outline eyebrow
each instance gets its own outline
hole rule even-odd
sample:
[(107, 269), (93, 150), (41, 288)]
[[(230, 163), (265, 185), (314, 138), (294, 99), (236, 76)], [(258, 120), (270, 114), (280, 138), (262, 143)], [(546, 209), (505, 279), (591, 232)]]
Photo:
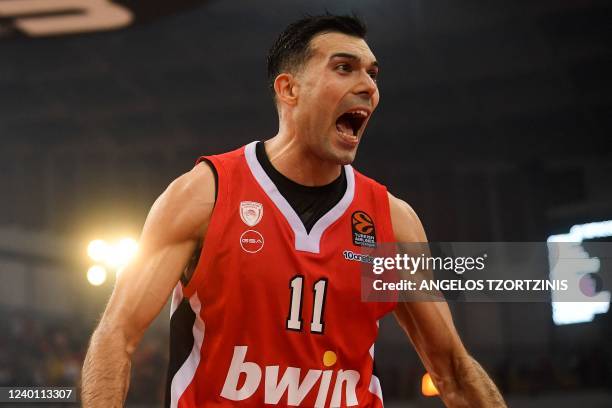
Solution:
[[(335, 53), (330, 56), (330, 60), (336, 58), (343, 58), (352, 60), (357, 61), (361, 61), (361, 58), (353, 54), (341, 52), (337, 53)], [(378, 61), (374, 60), (371, 65), (380, 68), (380, 63), (379, 65)]]

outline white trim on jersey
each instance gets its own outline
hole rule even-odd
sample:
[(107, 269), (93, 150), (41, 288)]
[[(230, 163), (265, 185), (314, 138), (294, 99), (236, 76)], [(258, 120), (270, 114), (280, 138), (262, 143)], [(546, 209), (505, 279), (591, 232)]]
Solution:
[(194, 344), (190, 354), (182, 365), (172, 379), (170, 390), (171, 396), (170, 408), (176, 408), (178, 405), (178, 401), (192, 381), (200, 361), (200, 352), (204, 337), (205, 325), (200, 316), (201, 304), (196, 291), (189, 299), (190, 306), (195, 314), (195, 319), (192, 331), (194, 339)]
[(369, 386), (369, 390), (370, 392), (378, 397), (383, 405), (384, 405), (383, 400), (382, 388), (381, 387), (379, 378), (376, 375), (372, 374), (371, 379)]
[(349, 165), (344, 165), (344, 168), (347, 180), (347, 188), (345, 193), (338, 203), (317, 221), (308, 234), (301, 220), (295, 211), (287, 201), (281, 194), (276, 186), (266, 173), (257, 159), (256, 154), (256, 146), (257, 140), (245, 146), (245, 155), (247, 163), (255, 179), (286, 219), (294, 232), (296, 250), (314, 253), (319, 253), (321, 236), (327, 228), (341, 217), (350, 205), (354, 197), (355, 183), (353, 168)]
[[(372, 372), (371, 380), (368, 388), (371, 393), (377, 396), (380, 400), (382, 405), (384, 406), (383, 395), (381, 386), (379, 378)], [(373, 343), (369, 350), (369, 353), (373, 361), (374, 359), (374, 355), (375, 343)], [(377, 327), (379, 327), (379, 320), (376, 321)]]
[(170, 317), (173, 317), (172, 316), (182, 301), (183, 299), (183, 294), (182, 283), (178, 282), (173, 291), (171, 304), (170, 311)]

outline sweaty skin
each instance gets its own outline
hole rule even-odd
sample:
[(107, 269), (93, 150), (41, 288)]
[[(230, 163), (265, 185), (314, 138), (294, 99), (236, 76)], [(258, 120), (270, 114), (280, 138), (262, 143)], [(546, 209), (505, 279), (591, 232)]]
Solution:
[[(149, 325), (162, 309), (199, 243), (205, 238), (215, 200), (215, 178), (207, 164), (202, 163), (175, 180), (157, 200), (151, 209), (141, 234), (139, 255), (120, 275), (102, 318), (92, 336), (82, 372), (82, 407), (110, 408), (123, 406), (129, 387), (131, 357)], [(312, 56), (298, 72), (279, 74), (274, 84), (279, 117), (279, 132), (264, 144), (273, 166), (292, 181), (308, 186), (326, 185), (339, 176), (342, 164), (351, 163), (371, 114), (378, 104), (379, 94), (375, 79), (378, 73), (378, 65), (367, 43), (362, 39), (337, 33), (326, 33), (315, 36), (311, 41)], [(394, 312), (435, 383), (447, 407), (505, 407), (502, 397), (483, 369), (467, 353), (454, 327), (448, 307), (444, 302), (412, 302), (398, 304)], [(392, 222), (396, 240), (403, 242), (427, 242), (424, 230), (416, 214), (406, 203), (389, 194)], [(353, 138), (337, 132), (336, 121), (341, 114), (355, 108), (367, 110), (369, 115)]]

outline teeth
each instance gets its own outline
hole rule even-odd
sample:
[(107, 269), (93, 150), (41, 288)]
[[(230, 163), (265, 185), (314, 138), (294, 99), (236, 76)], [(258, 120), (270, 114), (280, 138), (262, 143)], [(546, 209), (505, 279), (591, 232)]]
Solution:
[(368, 116), (368, 112), (363, 110), (357, 110), (348, 112), (347, 113), (352, 115), (355, 116), (359, 116), (364, 118)]

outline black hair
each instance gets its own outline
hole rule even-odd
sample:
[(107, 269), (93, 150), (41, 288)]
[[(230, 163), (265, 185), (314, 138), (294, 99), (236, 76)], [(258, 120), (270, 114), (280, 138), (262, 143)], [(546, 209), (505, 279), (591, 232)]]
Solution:
[(282, 72), (296, 72), (311, 56), (310, 42), (312, 38), (321, 33), (337, 32), (364, 39), (368, 30), (365, 24), (358, 16), (334, 15), (328, 13), (323, 15), (307, 16), (289, 25), (279, 36), (268, 52), (267, 61), (268, 84), (271, 92), (274, 96), (274, 80)]

